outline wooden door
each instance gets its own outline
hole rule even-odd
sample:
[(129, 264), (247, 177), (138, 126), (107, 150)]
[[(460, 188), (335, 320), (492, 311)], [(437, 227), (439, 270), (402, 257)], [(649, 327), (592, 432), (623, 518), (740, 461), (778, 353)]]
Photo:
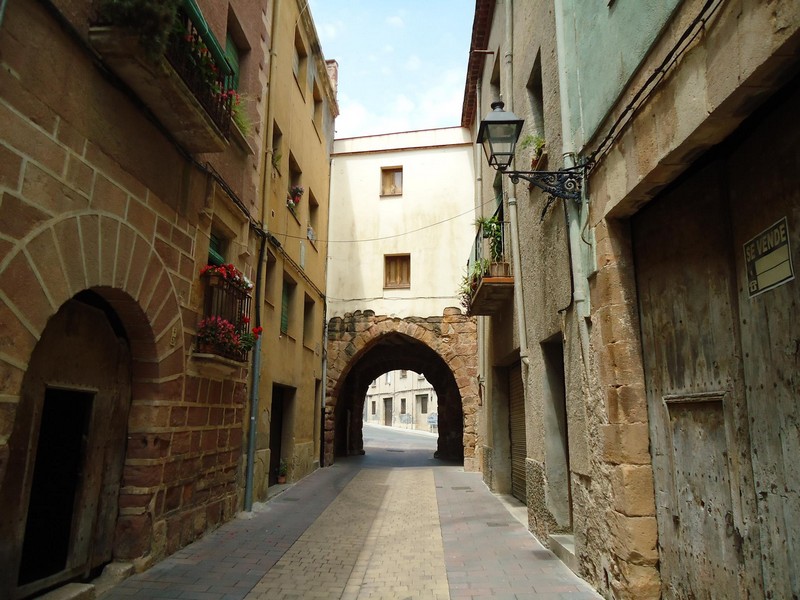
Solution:
[(20, 482), (20, 486), (6, 486), (0, 494), (0, 535), (4, 540), (2, 560), (7, 569), (0, 569), (0, 597), (18, 598), (86, 574), (110, 560), (118, 510), (119, 487), (125, 451), (127, 419), (131, 398), (130, 357), (127, 342), (114, 331), (103, 311), (82, 301), (70, 300), (51, 319), (33, 353), (23, 384), (23, 392), (10, 446), (9, 473)]
[(527, 505), (526, 478), (526, 461), (527, 451), (524, 394), (521, 370), (521, 365), (519, 363), (509, 370), (509, 399), (510, 403), (509, 418), (511, 457), (511, 473), (512, 495)]
[(736, 333), (738, 328), (730, 230), (724, 198), (720, 188), (721, 166), (715, 163), (697, 172), (691, 179), (644, 209), (633, 221), (634, 243), (657, 510), (662, 579), (666, 598), (710, 598), (712, 592), (726, 598), (747, 597), (748, 579), (743, 558), (743, 532), (752, 521), (752, 513), (740, 506), (740, 490), (753, 484), (749, 475), (746, 402), (742, 380), (741, 347)]
[(384, 426), (391, 426), (393, 417), (393, 398), (384, 398)]
[[(755, 490), (758, 513), (765, 597), (800, 599), (800, 282), (797, 277), (800, 258), (800, 77), (763, 110), (763, 116), (747, 128), (726, 159), (726, 178), (731, 182), (728, 191), (732, 221), (733, 246), (736, 268), (741, 348), (744, 365)], [(758, 285), (782, 282), (762, 292), (750, 288), (754, 274)]]

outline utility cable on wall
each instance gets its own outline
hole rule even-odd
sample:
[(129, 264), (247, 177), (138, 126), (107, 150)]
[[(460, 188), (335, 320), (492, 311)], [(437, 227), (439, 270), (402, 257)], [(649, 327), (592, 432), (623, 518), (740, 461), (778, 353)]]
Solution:
[[(396, 234), (373, 238), (345, 240), (330, 240), (314, 239), (315, 242), (334, 244), (339, 243), (351, 243), (374, 242), (379, 242), (384, 240), (393, 239), (420, 232), (446, 223), (462, 217), (468, 215), (475, 213), (475, 207), (469, 210), (428, 225), (412, 230)], [(308, 238), (301, 236), (294, 236), (287, 233), (274, 233), (286, 239), (293, 239), (304, 240)], [(480, 206), (481, 207), (495, 203), (495, 199), (491, 199)]]
[(605, 156), (610, 150), (613, 143), (619, 138), (626, 126), (630, 123), (637, 112), (653, 94), (667, 74), (677, 62), (688, 50), (692, 43), (705, 29), (706, 24), (721, 5), (724, 0), (708, 0), (703, 7), (659, 65), (636, 93), (614, 122), (595, 150), (588, 156), (587, 161), (589, 170), (593, 169), (599, 159)]

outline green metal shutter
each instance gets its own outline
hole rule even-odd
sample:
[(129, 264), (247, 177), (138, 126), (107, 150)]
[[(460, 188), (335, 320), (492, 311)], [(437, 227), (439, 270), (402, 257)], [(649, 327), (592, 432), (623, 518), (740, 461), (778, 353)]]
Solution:
[(284, 282), (282, 290), (282, 299), (281, 322), (281, 333), (285, 334), (288, 332), (289, 310), (289, 299), (290, 293), (289, 286)]
[(230, 34), (228, 32), (226, 39), (225, 55), (232, 70), (231, 81), (231, 87), (234, 89), (238, 89), (239, 85), (239, 76), (240, 72), (239, 53), (238, 48), (235, 43)]
[(208, 257), (208, 264), (217, 265), (224, 264), (225, 260), (222, 251), (222, 242), (220, 238), (213, 234), (211, 234), (210, 239)]

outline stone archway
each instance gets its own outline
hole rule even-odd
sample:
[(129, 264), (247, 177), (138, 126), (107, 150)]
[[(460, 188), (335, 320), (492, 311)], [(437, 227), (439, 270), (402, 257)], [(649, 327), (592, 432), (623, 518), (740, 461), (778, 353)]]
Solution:
[(400, 318), (376, 315), (371, 311), (359, 311), (331, 319), (328, 324), (328, 371), (325, 413), (325, 465), (333, 464), (336, 455), (360, 453), (364, 448), (361, 432), (363, 400), (369, 383), (382, 373), (397, 369), (406, 369), (422, 373), (435, 388), (439, 397), (439, 457), (453, 459), (463, 459), (466, 470), (479, 469), (475, 448), (481, 447), (477, 439), (476, 414), (479, 401), (477, 375), (477, 349), (475, 321), (456, 308), (447, 308), (442, 317), (416, 317)]

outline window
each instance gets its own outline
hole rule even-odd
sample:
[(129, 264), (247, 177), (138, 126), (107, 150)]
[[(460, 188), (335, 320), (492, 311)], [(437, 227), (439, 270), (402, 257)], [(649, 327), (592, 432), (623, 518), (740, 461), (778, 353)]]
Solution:
[(323, 104), (322, 95), (316, 80), (313, 86), (313, 111), (312, 118), (318, 133), (322, 136), (323, 114)]
[(400, 413), (402, 414), (406, 414), (406, 398), (401, 398), (400, 403)]
[(385, 383), (387, 383), (387, 384), (391, 383), (391, 372), (387, 372), (385, 375)]
[(530, 119), (532, 127), (528, 132), (533, 135), (543, 137), (545, 132), (544, 123), (543, 98), (544, 98), (542, 80), (541, 54), (537, 54), (529, 79), (526, 86), (529, 105), (532, 118)]
[(307, 54), (299, 28), (296, 28), (295, 33), (293, 60), (293, 72), (298, 85), (302, 94), (305, 95), (305, 85), (307, 74)]
[(407, 375), (408, 371), (406, 370), (401, 370), (400, 373), (400, 378), (407, 378)]
[(373, 400), (371, 402), (371, 413), (372, 415), (376, 415), (376, 402), (377, 401)]
[(402, 194), (403, 182), (403, 172), (402, 167), (387, 167), (381, 169), (381, 195), (385, 196), (400, 195)]
[(267, 304), (272, 305), (273, 299), (277, 297), (277, 291), (275, 288), (276, 283), (277, 261), (275, 256), (271, 251), (267, 251), (267, 263), (265, 271), (265, 278), (264, 301)]
[(428, 414), (428, 395), (417, 395), (417, 402), (419, 406), (419, 414)]
[[(293, 154), (290, 151), (289, 158), (289, 177), (290, 181), (289, 188), (298, 186), (302, 187), (301, 181), (302, 177), (302, 172)], [(294, 204), (286, 203), (292, 213), (296, 216), (300, 205), (295, 206)], [(287, 194), (288, 196), (288, 189)]]
[(304, 319), (303, 342), (305, 346), (309, 347), (313, 346), (315, 333), (315, 320), (314, 316), (315, 310), (315, 303), (313, 299), (307, 295), (305, 295), (304, 304)]
[(410, 288), (410, 254), (404, 254), (400, 255), (384, 255), (385, 262), (384, 267), (384, 288)]
[(280, 330), (282, 334), (287, 334), (289, 329), (291, 314), (291, 306), (296, 286), (294, 282), (286, 278), (283, 282), (282, 293), (281, 316), (281, 323)]
[(308, 201), (309, 217), (307, 231), (307, 237), (315, 247), (318, 233), (319, 211), (319, 203), (311, 190), (309, 188), (308, 195)]
[(272, 152), (271, 162), (274, 169), (280, 173), (280, 170), (282, 158), (282, 133), (277, 124), (273, 122)]

